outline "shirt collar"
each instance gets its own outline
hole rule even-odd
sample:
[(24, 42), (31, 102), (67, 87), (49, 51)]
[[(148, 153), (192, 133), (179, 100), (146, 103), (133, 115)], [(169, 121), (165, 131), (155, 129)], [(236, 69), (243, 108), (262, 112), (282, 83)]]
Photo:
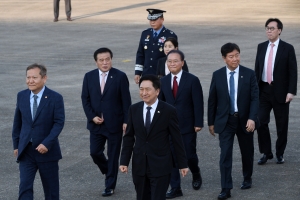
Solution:
[(155, 102), (151, 105), (149, 106), (144, 102), (144, 111), (147, 107), (152, 107), (152, 110), (156, 110), (156, 108), (158, 104), (158, 97)]
[[(277, 47), (278, 47), (279, 43), (279, 39), (280, 41), (279, 37), (273, 44)], [(271, 43), (272, 44), (271, 40), (270, 42), (269, 40), (269, 45), (268, 45), (269, 47)]]
[(157, 33), (157, 37), (161, 31), (162, 30), (164, 26), (163, 26), (158, 30), (154, 30), (153, 28), (153, 35), (155, 31)]
[(105, 72), (102, 72), (99, 68), (99, 74), (101, 77), (102, 73), (105, 73), (107, 76), (109, 73), (109, 71)]
[[(40, 100), (42, 96), (45, 89), (45, 86), (43, 86), (42, 90), (37, 94), (36, 94), (39, 98)], [(34, 94), (35, 95), (31, 90), (30, 98), (33, 98)]]
[(175, 75), (177, 77), (177, 80), (180, 80), (183, 72), (182, 73), (182, 68), (181, 71), (176, 75), (172, 74), (171, 72), (171, 74), (172, 77), (171, 77), (173, 81)]
[[(229, 73), (231, 72), (231, 69), (230, 71), (226, 65), (226, 73), (230, 75)], [(236, 73), (237, 75), (239, 72), (239, 66), (234, 70)]]

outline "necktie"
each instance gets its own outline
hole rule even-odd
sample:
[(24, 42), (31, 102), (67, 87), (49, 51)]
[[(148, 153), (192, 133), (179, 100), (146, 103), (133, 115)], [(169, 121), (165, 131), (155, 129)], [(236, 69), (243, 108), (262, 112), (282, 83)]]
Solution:
[(273, 47), (275, 46), (272, 42), (271, 47), (268, 59), (267, 68), (267, 81), (270, 85), (272, 81), (272, 70), (273, 72), (272, 68), (273, 54)]
[(156, 39), (158, 34), (156, 33), (158, 32), (154, 32), (154, 35), (153, 39)]
[(32, 115), (32, 119), (34, 119), (36, 114), (37, 108), (37, 100), (38, 96), (37, 95), (33, 95), (34, 99), (33, 106)]
[(229, 80), (230, 86), (230, 114), (234, 114), (235, 110), (235, 92), (234, 77), (234, 73), (236, 72), (232, 71), (234, 72), (230, 72), (230, 76), (231, 75)]
[(176, 80), (177, 78), (178, 77), (174, 76), (173, 81), (173, 92), (172, 90), (174, 98), (176, 98), (178, 88), (178, 84)]
[(101, 76), (102, 76), (101, 85), (101, 93), (103, 94), (104, 89), (105, 85), (105, 79), (106, 73), (102, 73)]
[(150, 127), (151, 121), (151, 114), (150, 109), (151, 111), (152, 107), (147, 107), (146, 118), (145, 123), (145, 127), (147, 131), (148, 134), (148, 132)]

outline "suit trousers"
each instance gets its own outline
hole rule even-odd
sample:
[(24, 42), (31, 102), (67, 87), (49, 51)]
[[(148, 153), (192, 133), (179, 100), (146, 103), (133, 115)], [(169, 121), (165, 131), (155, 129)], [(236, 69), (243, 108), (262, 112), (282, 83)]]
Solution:
[(254, 145), (253, 138), (253, 133), (249, 133), (247, 134), (243, 131), (242, 127), (247, 125), (241, 125), (238, 117), (232, 116), (234, 115), (229, 115), (227, 123), (225, 128), (223, 132), (219, 133), (219, 145), (221, 149), (220, 159), (219, 166), (220, 164), (221, 182), (222, 189), (233, 189), (232, 176), (231, 177), (232, 169), (232, 157), (234, 137), (236, 133), (242, 157), (242, 168), (244, 180), (250, 180), (252, 176), (253, 170)]
[(20, 175), (19, 198), (19, 200), (33, 200), (33, 185), (35, 176), (38, 169), (40, 175), (43, 187), (45, 198), (45, 200), (59, 200), (59, 170), (58, 161), (46, 162), (37, 162), (34, 155), (36, 152), (35, 148), (29, 143), (20, 159), (19, 165)]
[[(193, 132), (192, 133), (184, 134), (181, 135), (182, 137), (188, 161), (188, 166), (192, 173), (199, 173), (200, 171), (200, 169), (198, 165), (199, 162), (196, 150), (197, 138), (197, 133)], [(171, 137), (170, 139), (170, 143), (173, 159), (175, 163), (175, 167), (172, 169), (170, 183), (171, 188), (180, 188), (181, 186), (181, 180), (180, 173), (178, 168), (176, 155), (175, 152), (172, 141)]]
[(290, 103), (281, 103), (277, 102), (274, 94), (274, 90), (273, 86), (267, 83), (261, 82), (259, 87), (260, 91), (259, 119), (261, 124), (258, 130), (258, 140), (259, 148), (260, 152), (268, 155), (272, 153), (272, 149), (270, 133), (268, 125), (270, 121), (270, 113), (273, 108), (276, 124), (277, 131), (276, 152), (276, 156), (278, 157), (283, 155), (286, 147), (287, 141), (288, 128), (289, 116), (289, 107)]
[(133, 179), (133, 183), (134, 183), (137, 196), (137, 200), (165, 200), (166, 198), (166, 194), (170, 180), (170, 174), (164, 176), (158, 177), (153, 177), (151, 172), (148, 166), (148, 161), (146, 158), (146, 172), (145, 176), (140, 176), (132, 174)]
[[(99, 168), (102, 173), (106, 175), (105, 184), (106, 189), (115, 189), (116, 185), (118, 172), (119, 168), (119, 158), (123, 132), (115, 133), (110, 133), (105, 126), (106, 125), (101, 125), (100, 131), (95, 132), (90, 130), (90, 154), (94, 162)], [(107, 142), (107, 159), (104, 153), (106, 140)]]
[[(66, 16), (69, 17), (71, 16), (71, 0), (65, 0), (65, 8)], [(54, 6), (54, 17), (57, 18), (59, 17), (59, 6), (60, 0), (53, 0)]]

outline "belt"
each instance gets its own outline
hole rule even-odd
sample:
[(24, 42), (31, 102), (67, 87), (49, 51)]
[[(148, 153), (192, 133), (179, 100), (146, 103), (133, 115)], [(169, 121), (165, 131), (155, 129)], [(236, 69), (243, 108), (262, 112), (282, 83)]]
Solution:
[(238, 117), (239, 116), (238, 112), (234, 112), (233, 114), (228, 114), (231, 116)]

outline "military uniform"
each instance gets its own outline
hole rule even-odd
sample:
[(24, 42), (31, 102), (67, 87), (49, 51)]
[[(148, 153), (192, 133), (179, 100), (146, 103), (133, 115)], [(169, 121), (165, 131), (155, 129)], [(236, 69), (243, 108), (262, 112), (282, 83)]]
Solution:
[(151, 28), (147, 29), (142, 32), (136, 57), (135, 74), (136, 75), (154, 74), (155, 76), (156, 72), (157, 64), (159, 59), (166, 56), (163, 50), (164, 42), (168, 37), (173, 37), (177, 39), (177, 35), (172, 31), (164, 27), (163, 27), (161, 31), (158, 36), (154, 39), (153, 36), (153, 29)]

